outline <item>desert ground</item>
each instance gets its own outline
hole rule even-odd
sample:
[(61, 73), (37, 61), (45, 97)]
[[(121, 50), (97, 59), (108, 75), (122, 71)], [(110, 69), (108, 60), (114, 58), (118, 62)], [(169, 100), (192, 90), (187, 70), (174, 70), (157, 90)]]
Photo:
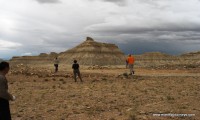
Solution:
[[(53, 65), (33, 65), (13, 64), (7, 77), (9, 84), (9, 91), (16, 96), (16, 100), (10, 102), (10, 106), (13, 120), (181, 120), (200, 120), (200, 72), (199, 74), (200, 69), (164, 69), (142, 68), (136, 67), (134, 76), (127, 75), (129, 70), (124, 67), (126, 66), (121, 66), (97, 69), (85, 66), (81, 66), (80, 70), (84, 81), (82, 84), (79, 80), (76, 84), (72, 76), (72, 70), (70, 65), (68, 66), (61, 65), (58, 73), (53, 73), (54, 69)], [(159, 116), (157, 115), (171, 114), (173, 116)], [(186, 116), (181, 116), (182, 113)]]

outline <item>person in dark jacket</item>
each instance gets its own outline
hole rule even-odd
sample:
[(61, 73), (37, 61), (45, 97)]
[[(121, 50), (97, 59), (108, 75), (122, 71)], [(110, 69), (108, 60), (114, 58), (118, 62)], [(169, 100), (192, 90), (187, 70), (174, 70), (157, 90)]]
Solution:
[(0, 62), (0, 120), (11, 120), (11, 115), (9, 105), (9, 100), (13, 100), (11, 101), (15, 100), (15, 96), (12, 96), (8, 91), (8, 86), (6, 77), (5, 77), (9, 70), (9, 63), (7, 62)]
[(79, 68), (79, 63), (78, 65), (77, 60), (74, 60), (74, 64), (72, 66), (73, 71), (74, 75), (74, 79), (76, 83), (77, 81), (77, 74), (80, 79), (82, 83), (84, 81), (82, 80)]
[(58, 72), (59, 61), (57, 57), (56, 57), (54, 61), (55, 73)]

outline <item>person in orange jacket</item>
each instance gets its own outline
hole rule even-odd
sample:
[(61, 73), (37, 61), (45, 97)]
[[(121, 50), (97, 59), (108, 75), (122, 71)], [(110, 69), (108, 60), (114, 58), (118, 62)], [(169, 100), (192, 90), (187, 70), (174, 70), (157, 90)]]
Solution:
[(133, 75), (134, 73), (134, 68), (133, 70), (135, 60), (134, 55), (133, 57), (130, 53), (127, 59), (128, 63), (128, 64), (130, 71), (130, 75)]

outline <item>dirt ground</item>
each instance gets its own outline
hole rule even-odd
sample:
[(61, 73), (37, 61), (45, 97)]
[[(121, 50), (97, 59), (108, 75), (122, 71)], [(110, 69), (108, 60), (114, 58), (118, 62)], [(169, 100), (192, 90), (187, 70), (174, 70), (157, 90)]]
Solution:
[[(32, 67), (37, 72), (29, 74), (15, 72), (15, 74), (8, 74), (7, 76), (9, 83), (9, 91), (18, 98), (10, 103), (11, 111), (13, 120), (181, 120), (200, 120), (200, 73), (194, 72), (191, 70), (153, 70), (142, 68), (135, 68), (136, 74), (133, 76), (127, 75), (128, 69), (122, 68), (88, 70), (85, 66), (81, 71), (84, 82), (82, 83), (79, 81), (75, 83), (72, 76), (72, 71), (69, 66), (65, 71), (65, 66), (61, 67), (58, 73), (53, 73), (53, 67), (47, 67), (51, 71), (45, 70), (44, 66), (42, 67)], [(10, 70), (13, 71), (15, 67)]]

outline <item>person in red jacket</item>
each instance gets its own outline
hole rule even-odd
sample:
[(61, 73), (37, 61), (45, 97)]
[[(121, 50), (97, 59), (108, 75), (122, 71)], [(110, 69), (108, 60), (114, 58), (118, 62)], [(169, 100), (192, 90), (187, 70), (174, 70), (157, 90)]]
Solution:
[(133, 75), (134, 73), (134, 68), (133, 70), (135, 60), (134, 55), (133, 57), (130, 53), (127, 59), (128, 63), (128, 64), (130, 71), (130, 75)]

